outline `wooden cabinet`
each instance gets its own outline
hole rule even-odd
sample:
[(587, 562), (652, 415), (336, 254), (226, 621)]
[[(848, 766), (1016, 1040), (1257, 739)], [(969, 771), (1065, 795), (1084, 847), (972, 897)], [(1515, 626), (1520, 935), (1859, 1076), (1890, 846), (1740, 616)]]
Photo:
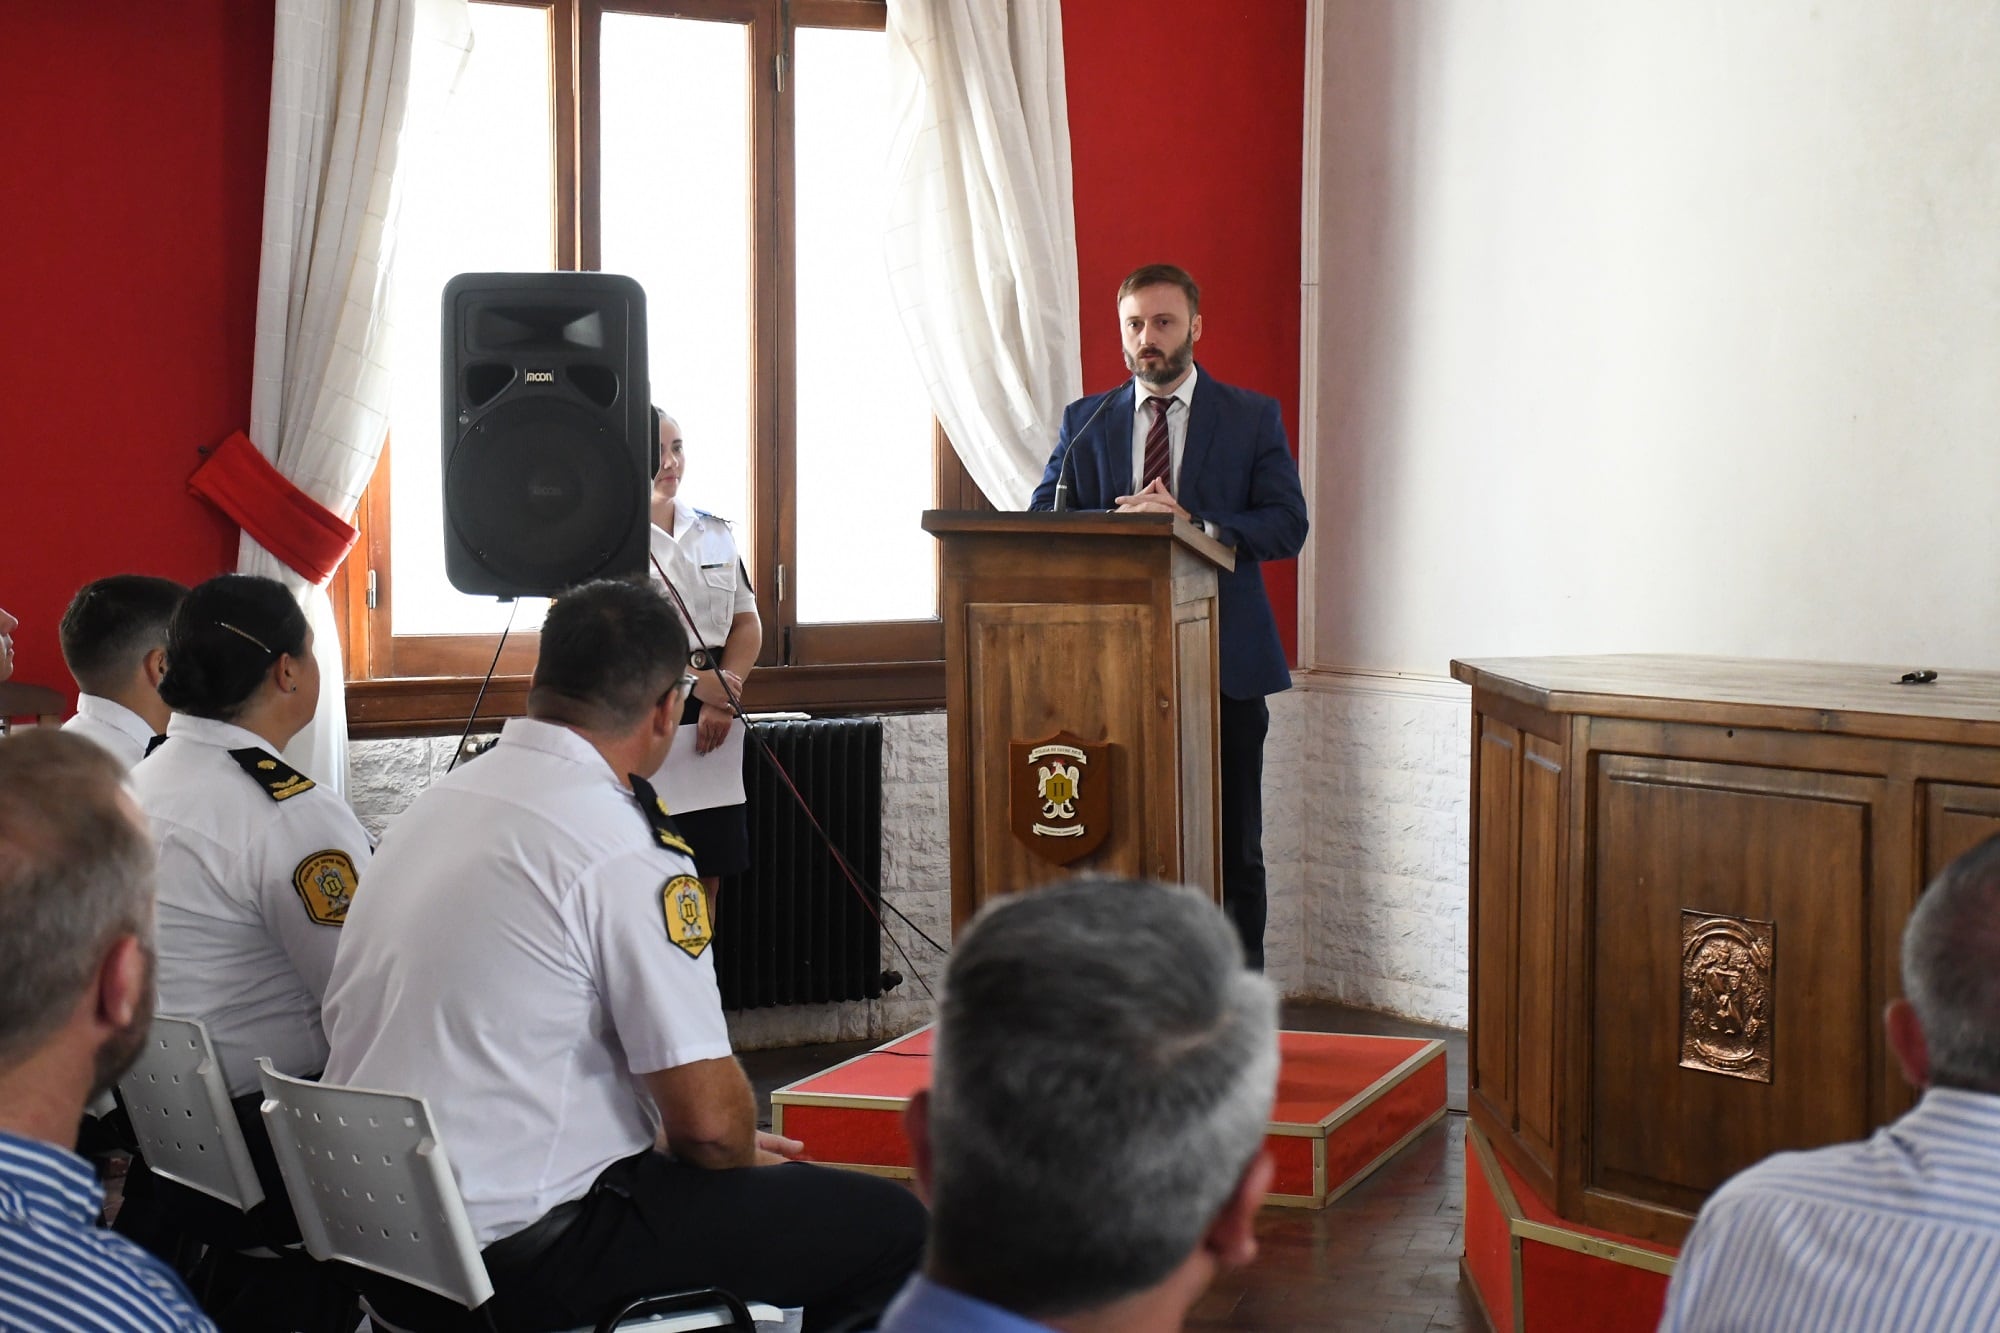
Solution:
[(1471, 899), (1471, 1115), (1514, 1166), (1566, 1219), (1677, 1244), (1704, 1198), (1728, 1176), (1773, 1152), (1858, 1138), (1911, 1104), (1880, 1033), (1880, 1011), (1897, 994), (1900, 929), (1924, 882), (1956, 854), (2000, 829), (2000, 673), (1944, 673), (1935, 685), (1900, 685), (1898, 668), (1640, 656), (1456, 661), (1452, 673), (1473, 688)]

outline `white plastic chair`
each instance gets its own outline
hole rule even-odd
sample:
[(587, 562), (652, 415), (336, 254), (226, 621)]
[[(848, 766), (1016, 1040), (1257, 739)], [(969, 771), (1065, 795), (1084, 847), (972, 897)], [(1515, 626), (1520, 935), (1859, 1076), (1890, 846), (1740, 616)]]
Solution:
[(265, 1198), (205, 1027), (197, 1020), (156, 1015), (143, 1050), (118, 1085), (145, 1163), (156, 1176), (176, 1182), (248, 1213)]
[[(303, 1081), (279, 1073), (263, 1057), (257, 1061), (265, 1098), (261, 1110), (309, 1253), (318, 1260), (339, 1260), (403, 1282), (479, 1312), (494, 1293), (447, 1156), (424, 1098)], [(785, 1315), (769, 1305), (747, 1305), (720, 1291), (669, 1294), (638, 1304), (596, 1326), (664, 1333), (782, 1323)], [(370, 1308), (370, 1319), (378, 1328), (395, 1329)]]

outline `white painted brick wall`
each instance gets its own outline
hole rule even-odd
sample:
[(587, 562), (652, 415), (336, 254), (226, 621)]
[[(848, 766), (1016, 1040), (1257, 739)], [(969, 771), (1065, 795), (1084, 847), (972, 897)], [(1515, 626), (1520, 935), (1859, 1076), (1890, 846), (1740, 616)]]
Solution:
[(1266, 971), (1276, 986), (1288, 997), (1310, 993), (1307, 971), (1314, 907), (1309, 891), (1309, 848), (1312, 841), (1307, 756), (1314, 698), (1295, 688), (1269, 697), (1270, 727), (1266, 740), (1263, 782), (1263, 845), (1267, 879)]
[(1455, 1027), (1467, 1025), (1467, 864), (1469, 833), (1469, 692), (1450, 682), (1311, 672), (1293, 693), (1302, 696), (1309, 719), (1304, 765), (1309, 834), (1305, 853), (1308, 911), (1303, 993)]
[(425, 788), (448, 771), (456, 737), (354, 741), (350, 746), (348, 797), (359, 819), (370, 834), (378, 839), (389, 821), (407, 807)]
[[(1466, 690), (1449, 682), (1307, 672), (1294, 690), (1272, 697), (1264, 779), (1265, 851), (1270, 899), (1266, 967), (1286, 996), (1324, 998), (1455, 1027), (1467, 1024), (1467, 850), (1469, 835), (1469, 701)], [(884, 717), (883, 889), (886, 900), (942, 946), (950, 943), (947, 753), (943, 713)], [(749, 1010), (731, 1014), (731, 1033), (739, 1049), (894, 1036), (931, 1019), (935, 1008), (918, 977), (939, 986), (945, 960), (890, 913), (887, 928), (909, 959), (885, 944), (884, 965), (904, 974), (903, 986), (878, 1000)], [(349, 792), (364, 825), (376, 833), (447, 767), (452, 738), (355, 742)]]

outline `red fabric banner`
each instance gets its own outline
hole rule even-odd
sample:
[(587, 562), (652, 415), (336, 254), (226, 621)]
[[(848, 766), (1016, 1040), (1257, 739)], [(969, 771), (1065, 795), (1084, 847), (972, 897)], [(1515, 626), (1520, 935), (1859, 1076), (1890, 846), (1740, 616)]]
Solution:
[(226, 438), (193, 473), (188, 484), (191, 492), (212, 502), (287, 566), (315, 584), (326, 584), (358, 539), (358, 530), (310, 497), (286, 478), (261, 454), (241, 430)]

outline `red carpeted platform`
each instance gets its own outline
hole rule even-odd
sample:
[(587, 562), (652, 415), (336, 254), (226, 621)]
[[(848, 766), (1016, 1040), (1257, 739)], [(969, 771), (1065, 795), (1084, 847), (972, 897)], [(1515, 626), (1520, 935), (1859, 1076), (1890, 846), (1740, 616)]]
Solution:
[[(1443, 1043), (1434, 1040), (1282, 1031), (1280, 1080), (1267, 1142), (1277, 1168), (1267, 1203), (1318, 1208), (1345, 1193), (1445, 1113), (1445, 1059)], [(911, 1174), (900, 1114), (912, 1094), (928, 1085), (931, 1030), (927, 1027), (772, 1093), (773, 1128), (805, 1142), (809, 1160), (898, 1177)]]
[(1468, 1124), (1466, 1138), (1465, 1253), (1460, 1265), (1495, 1333), (1650, 1333), (1658, 1326), (1676, 1250), (1562, 1219), (1498, 1156), (1476, 1126)]

